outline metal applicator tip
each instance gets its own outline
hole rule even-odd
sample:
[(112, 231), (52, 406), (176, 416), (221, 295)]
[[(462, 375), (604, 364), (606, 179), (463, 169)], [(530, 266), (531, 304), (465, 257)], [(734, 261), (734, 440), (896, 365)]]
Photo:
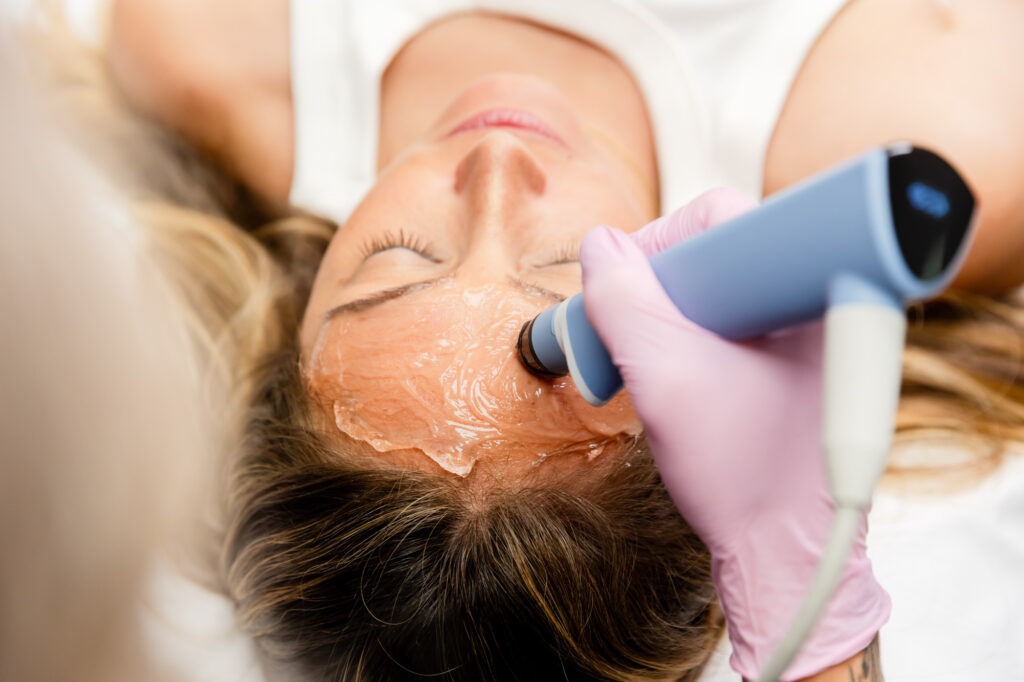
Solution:
[(521, 329), (517, 340), (516, 347), (518, 357), (522, 365), (529, 371), (536, 376), (543, 379), (552, 379), (559, 378), (562, 374), (554, 373), (545, 368), (538, 359), (532, 343), (532, 331), (536, 318), (532, 318), (525, 323)]

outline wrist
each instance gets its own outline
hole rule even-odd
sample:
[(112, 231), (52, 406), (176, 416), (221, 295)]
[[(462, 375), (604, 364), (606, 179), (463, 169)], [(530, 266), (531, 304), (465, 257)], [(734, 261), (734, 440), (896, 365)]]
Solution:
[[(802, 678), (797, 682), (884, 682), (880, 658), (879, 639), (877, 633), (869, 645), (863, 650), (846, 660), (809, 677)], [(744, 682), (753, 682), (748, 678), (744, 678)]]
[[(735, 671), (750, 679), (756, 678), (789, 628), (817, 569), (823, 541), (805, 528), (797, 526), (789, 533), (779, 533), (778, 528), (750, 535), (758, 539), (744, 547), (712, 548), (712, 575), (725, 616), (733, 652), (730, 662)], [(858, 541), (845, 565), (836, 589), (817, 624), (805, 641), (799, 653), (781, 678), (785, 682), (806, 678), (848, 659), (865, 649), (888, 618), (891, 608), (889, 596), (875, 578), (862, 541)]]

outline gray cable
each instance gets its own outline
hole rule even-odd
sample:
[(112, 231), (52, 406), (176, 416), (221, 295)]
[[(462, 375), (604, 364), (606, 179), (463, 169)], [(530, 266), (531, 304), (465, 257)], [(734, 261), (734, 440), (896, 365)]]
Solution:
[(776, 682), (798, 653), (804, 641), (816, 623), (835, 590), (855, 540), (861, 516), (861, 509), (854, 507), (837, 507), (828, 541), (824, 549), (815, 575), (801, 605), (788, 630), (778, 645), (756, 682)]

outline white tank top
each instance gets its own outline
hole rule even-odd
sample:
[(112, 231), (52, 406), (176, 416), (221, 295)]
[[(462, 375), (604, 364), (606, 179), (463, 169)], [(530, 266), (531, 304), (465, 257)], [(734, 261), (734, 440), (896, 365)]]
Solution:
[(357, 1), (291, 0), (292, 75), (295, 122), (295, 165), (290, 197), (294, 205), (342, 223), (375, 181), (381, 76), (393, 57), (408, 40), (430, 23), (452, 13), (481, 10), (522, 17), (576, 35), (608, 50), (631, 71), (643, 94), (652, 123), (658, 157), (663, 213), (683, 204), (708, 188), (726, 184), (760, 197), (766, 147), (793, 80), (813, 42), (847, 0), (389, 0)]

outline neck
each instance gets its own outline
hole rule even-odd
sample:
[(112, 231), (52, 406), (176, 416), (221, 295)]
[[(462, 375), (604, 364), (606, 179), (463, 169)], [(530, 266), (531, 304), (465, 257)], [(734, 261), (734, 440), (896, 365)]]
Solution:
[(658, 177), (653, 135), (641, 91), (626, 68), (607, 52), (574, 36), (522, 20), (496, 15), (475, 13), (455, 15), (431, 25), (411, 39), (396, 56), (382, 77), (378, 170), (388, 165), (400, 152), (423, 135), (452, 100), (470, 84), (491, 73), (510, 72), (542, 78), (563, 92), (572, 102), (587, 131), (612, 154), (620, 158), (633, 173), (644, 194), (651, 197), (651, 218), (658, 214)]

